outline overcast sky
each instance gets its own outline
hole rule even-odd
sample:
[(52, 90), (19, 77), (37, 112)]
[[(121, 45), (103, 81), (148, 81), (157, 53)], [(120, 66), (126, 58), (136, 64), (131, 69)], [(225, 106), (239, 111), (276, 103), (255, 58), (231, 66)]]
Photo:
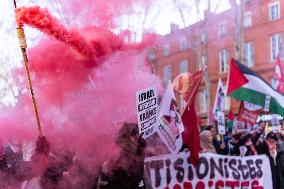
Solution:
[[(151, 12), (147, 20), (146, 26), (153, 28), (155, 32), (161, 34), (165, 34), (169, 32), (171, 23), (175, 23), (182, 27), (183, 23), (181, 18), (177, 11), (176, 7), (173, 3), (173, 0), (165, 0), (161, 1), (159, 0), (155, 0), (150, 10)], [(1, 15), (0, 19), (1, 29), (3, 32), (3, 29), (9, 27), (12, 23), (14, 24), (13, 0), (1, 0), (0, 5), (0, 9)], [(187, 25), (194, 23), (197, 19), (196, 12), (193, 4), (193, 0), (179, 0), (179, 2), (185, 6), (182, 7), (185, 7), (184, 12), (186, 19)], [(216, 5), (218, 4), (217, 13), (230, 7), (227, 0), (211, 0), (211, 9), (215, 9)], [(37, 4), (37, 1), (41, 6), (45, 0), (22, 0), (20, 1), (18, 0), (18, 6), (26, 5), (27, 6)], [(202, 16), (203, 10), (207, 8), (207, 0), (201, 0), (201, 14)], [(137, 22), (134, 17), (131, 22)], [(124, 26), (125, 29), (128, 26)], [(139, 29), (138, 25), (136, 29)], [(192, 7), (192, 9), (189, 8)]]
[[(13, 0), (0, 0), (0, 11), (1, 15), (0, 20), (0, 39), (1, 43), (0, 48), (0, 61), (1, 65), (0, 74), (4, 74), (16, 65), (21, 66), (21, 55), (16, 32), (16, 26), (14, 18), (14, 9)], [(175, 23), (182, 27), (184, 25), (175, 5), (173, 4), (173, 0), (153, 0), (154, 2), (150, 8), (150, 12), (146, 21), (144, 29), (161, 34), (166, 34), (170, 32), (170, 24)], [(143, 17), (143, 11), (141, 15), (133, 16), (129, 18), (121, 19), (120, 29), (129, 29), (132, 31), (136, 31), (141, 34), (142, 30), (142, 24), (141, 17)], [(198, 19), (194, 5), (192, 5), (193, 0), (178, 0), (183, 6), (184, 10), (184, 14), (186, 18), (186, 24), (187, 26), (197, 21)], [(25, 30), (28, 46), (30, 48), (37, 43), (38, 35), (41, 35), (41, 33), (34, 29), (29, 27), (25, 27)], [(27, 6), (39, 4), (42, 6), (47, 5), (51, 1), (45, 0), (17, 0), (19, 6)], [(230, 7), (227, 0), (212, 0), (211, 8), (215, 10), (216, 4), (220, 3), (219, 4), (217, 12), (220, 12)], [(201, 0), (201, 15), (203, 15), (203, 10), (207, 8), (207, 0)], [(2, 90), (2, 86), (6, 84), (0, 78), (0, 90)], [(14, 101), (9, 95), (5, 101)], [(135, 8), (139, 12), (141, 8), (137, 7)], [(9, 74), (8, 77), (12, 77)]]

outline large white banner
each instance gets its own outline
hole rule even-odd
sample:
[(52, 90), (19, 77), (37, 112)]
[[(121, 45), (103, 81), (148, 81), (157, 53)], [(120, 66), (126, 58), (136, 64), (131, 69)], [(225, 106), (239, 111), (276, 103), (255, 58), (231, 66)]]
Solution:
[(172, 154), (146, 158), (145, 161), (145, 166), (147, 171), (150, 176), (153, 188), (158, 189), (272, 189), (272, 180), (270, 166), (268, 158), (264, 155), (242, 157), (236, 156), (225, 156), (208, 153), (200, 153), (200, 163), (195, 167), (188, 162), (189, 153), (182, 152), (177, 155)]

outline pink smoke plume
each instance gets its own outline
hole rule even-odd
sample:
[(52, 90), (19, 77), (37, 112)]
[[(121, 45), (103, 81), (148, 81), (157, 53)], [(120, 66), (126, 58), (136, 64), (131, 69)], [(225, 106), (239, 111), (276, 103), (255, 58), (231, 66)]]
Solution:
[(153, 0), (110, 0), (106, 1), (98, 0), (58, 0), (53, 3), (57, 5), (51, 7), (56, 9), (57, 11), (56, 6), (60, 11), (61, 15), (64, 19), (64, 23), (68, 25), (75, 26), (79, 26), (94, 25), (98, 27), (110, 30), (114, 29), (118, 25), (120, 24), (119, 21), (121, 15), (126, 15), (130, 13), (133, 5), (138, 6), (141, 8), (146, 8), (150, 6)]
[[(102, 28), (98, 28), (93, 26), (89, 26), (82, 29), (66, 29), (58, 20), (51, 16), (47, 9), (42, 9), (37, 6), (35, 7), (21, 7), (16, 9), (16, 18), (18, 25), (22, 26), (24, 24), (32, 26), (64, 43), (61, 43), (48, 39), (42, 42), (35, 48), (29, 53), (31, 69), (36, 76), (38, 78), (45, 81), (47, 92), (44, 88), (38, 93), (49, 94), (44, 98), (54, 101), (55, 99), (60, 100), (63, 96), (64, 92), (80, 87), (86, 80), (88, 74), (81, 74), (90, 71), (88, 67), (96, 66), (103, 62), (105, 57), (117, 51), (132, 49), (143, 50), (155, 41), (156, 35), (149, 35), (142, 43), (134, 44), (124, 44), (121, 38)], [(85, 57), (78, 56), (78, 52)], [(53, 92), (50, 88), (57, 89)], [(73, 47), (76, 51), (74, 51), (69, 47)], [(64, 85), (57, 85), (60, 83), (64, 83)], [(84, 33), (84, 37), (80, 35)], [(46, 45), (41, 45), (43, 42)], [(68, 61), (68, 64), (63, 63)], [(38, 81), (34, 84), (37, 85)], [(59, 53), (62, 56), (58, 56)]]
[(113, 52), (121, 48), (122, 46), (122, 41), (118, 38), (117, 38), (109, 32), (101, 29), (97, 29), (96, 34), (103, 32), (106, 38), (100, 38), (96, 41), (87, 41), (87, 39), (80, 34), (80, 32), (86, 34), (82, 31), (79, 31), (75, 29), (68, 29), (59, 22), (58, 20), (51, 16), (47, 9), (42, 9), (37, 6), (33, 7), (20, 7), (15, 10), (17, 23), (19, 26), (23, 26), (23, 24), (29, 25), (36, 28), (45, 33), (53, 36), (58, 40), (66, 43), (75, 49), (84, 56), (88, 59), (93, 59), (92, 63), (96, 65), (97, 63), (96, 59), (95, 59)]
[(65, 42), (69, 44), (73, 47), (79, 52), (88, 57), (91, 57), (95, 52), (95, 51), (86, 41), (79, 33), (73, 30), (69, 31), (55, 19), (51, 16), (47, 10), (48, 9), (41, 9), (37, 6), (38, 7), (25, 7), (17, 8), (15, 12), (16, 12), (16, 20), (18, 25), (22, 27), (24, 24), (30, 25), (37, 28), (43, 32), (49, 35), (52, 35), (57, 39), (61, 41)]
[[(151, 71), (150, 67), (145, 57), (145, 49), (154, 42), (153, 34), (144, 42), (137, 44), (125, 44), (121, 38), (102, 28), (90, 26), (78, 29), (67, 29), (49, 14), (47, 10), (36, 7), (24, 7), (16, 9), (17, 23), (21, 25), (26, 24), (36, 28), (52, 37), (43, 40), (35, 47), (29, 51), (30, 66), (35, 93), (39, 108), (39, 112), (44, 134), (51, 143), (51, 151), (59, 151), (67, 148), (76, 150), (77, 156), (92, 173), (97, 172), (100, 165), (105, 161), (117, 156), (118, 151), (115, 140), (118, 131), (124, 122), (137, 122), (135, 92), (154, 85), (161, 91), (161, 82)], [(37, 131), (29, 92), (24, 91), (14, 108), (7, 110), (6, 114), (0, 115), (1, 134), (0, 138), (4, 140), (11, 138), (15, 138), (20, 141), (27, 140), (35, 140)], [(18, 70), (15, 75), (23, 81), (24, 74)]]

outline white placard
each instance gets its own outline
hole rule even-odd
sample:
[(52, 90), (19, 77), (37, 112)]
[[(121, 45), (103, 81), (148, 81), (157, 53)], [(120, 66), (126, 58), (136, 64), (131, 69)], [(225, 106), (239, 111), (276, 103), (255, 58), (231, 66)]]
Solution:
[(136, 93), (137, 116), (138, 120), (139, 134), (142, 134), (143, 138), (145, 139), (152, 135), (155, 131), (155, 127), (157, 124), (157, 112), (158, 114), (157, 105), (157, 93), (156, 88), (152, 87), (143, 90)]
[(266, 96), (265, 101), (265, 105), (264, 110), (265, 112), (269, 112), (270, 102), (271, 97), (270, 96)]
[(217, 114), (218, 129), (218, 133), (222, 135), (225, 135), (226, 134), (225, 127), (225, 116), (223, 112), (218, 111)]
[(234, 132), (238, 133), (241, 132), (245, 132), (246, 131), (245, 124), (244, 122), (238, 120), (234, 120), (234, 124), (233, 129), (234, 127)]
[(277, 114), (273, 114), (271, 120), (272, 125), (272, 129), (273, 133), (275, 133), (280, 132), (280, 128), (279, 119)]

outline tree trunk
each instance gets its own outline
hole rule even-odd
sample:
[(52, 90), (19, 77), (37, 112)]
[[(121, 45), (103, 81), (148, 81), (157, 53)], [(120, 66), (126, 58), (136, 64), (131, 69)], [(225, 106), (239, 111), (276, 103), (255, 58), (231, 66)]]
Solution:
[(240, 0), (239, 5), (237, 4), (236, 0), (230, 0), (230, 4), (232, 9), (233, 9), (234, 29), (234, 49), (235, 59), (239, 61), (239, 62), (243, 62), (244, 58), (244, 29), (243, 25), (244, 15), (244, 0)]

